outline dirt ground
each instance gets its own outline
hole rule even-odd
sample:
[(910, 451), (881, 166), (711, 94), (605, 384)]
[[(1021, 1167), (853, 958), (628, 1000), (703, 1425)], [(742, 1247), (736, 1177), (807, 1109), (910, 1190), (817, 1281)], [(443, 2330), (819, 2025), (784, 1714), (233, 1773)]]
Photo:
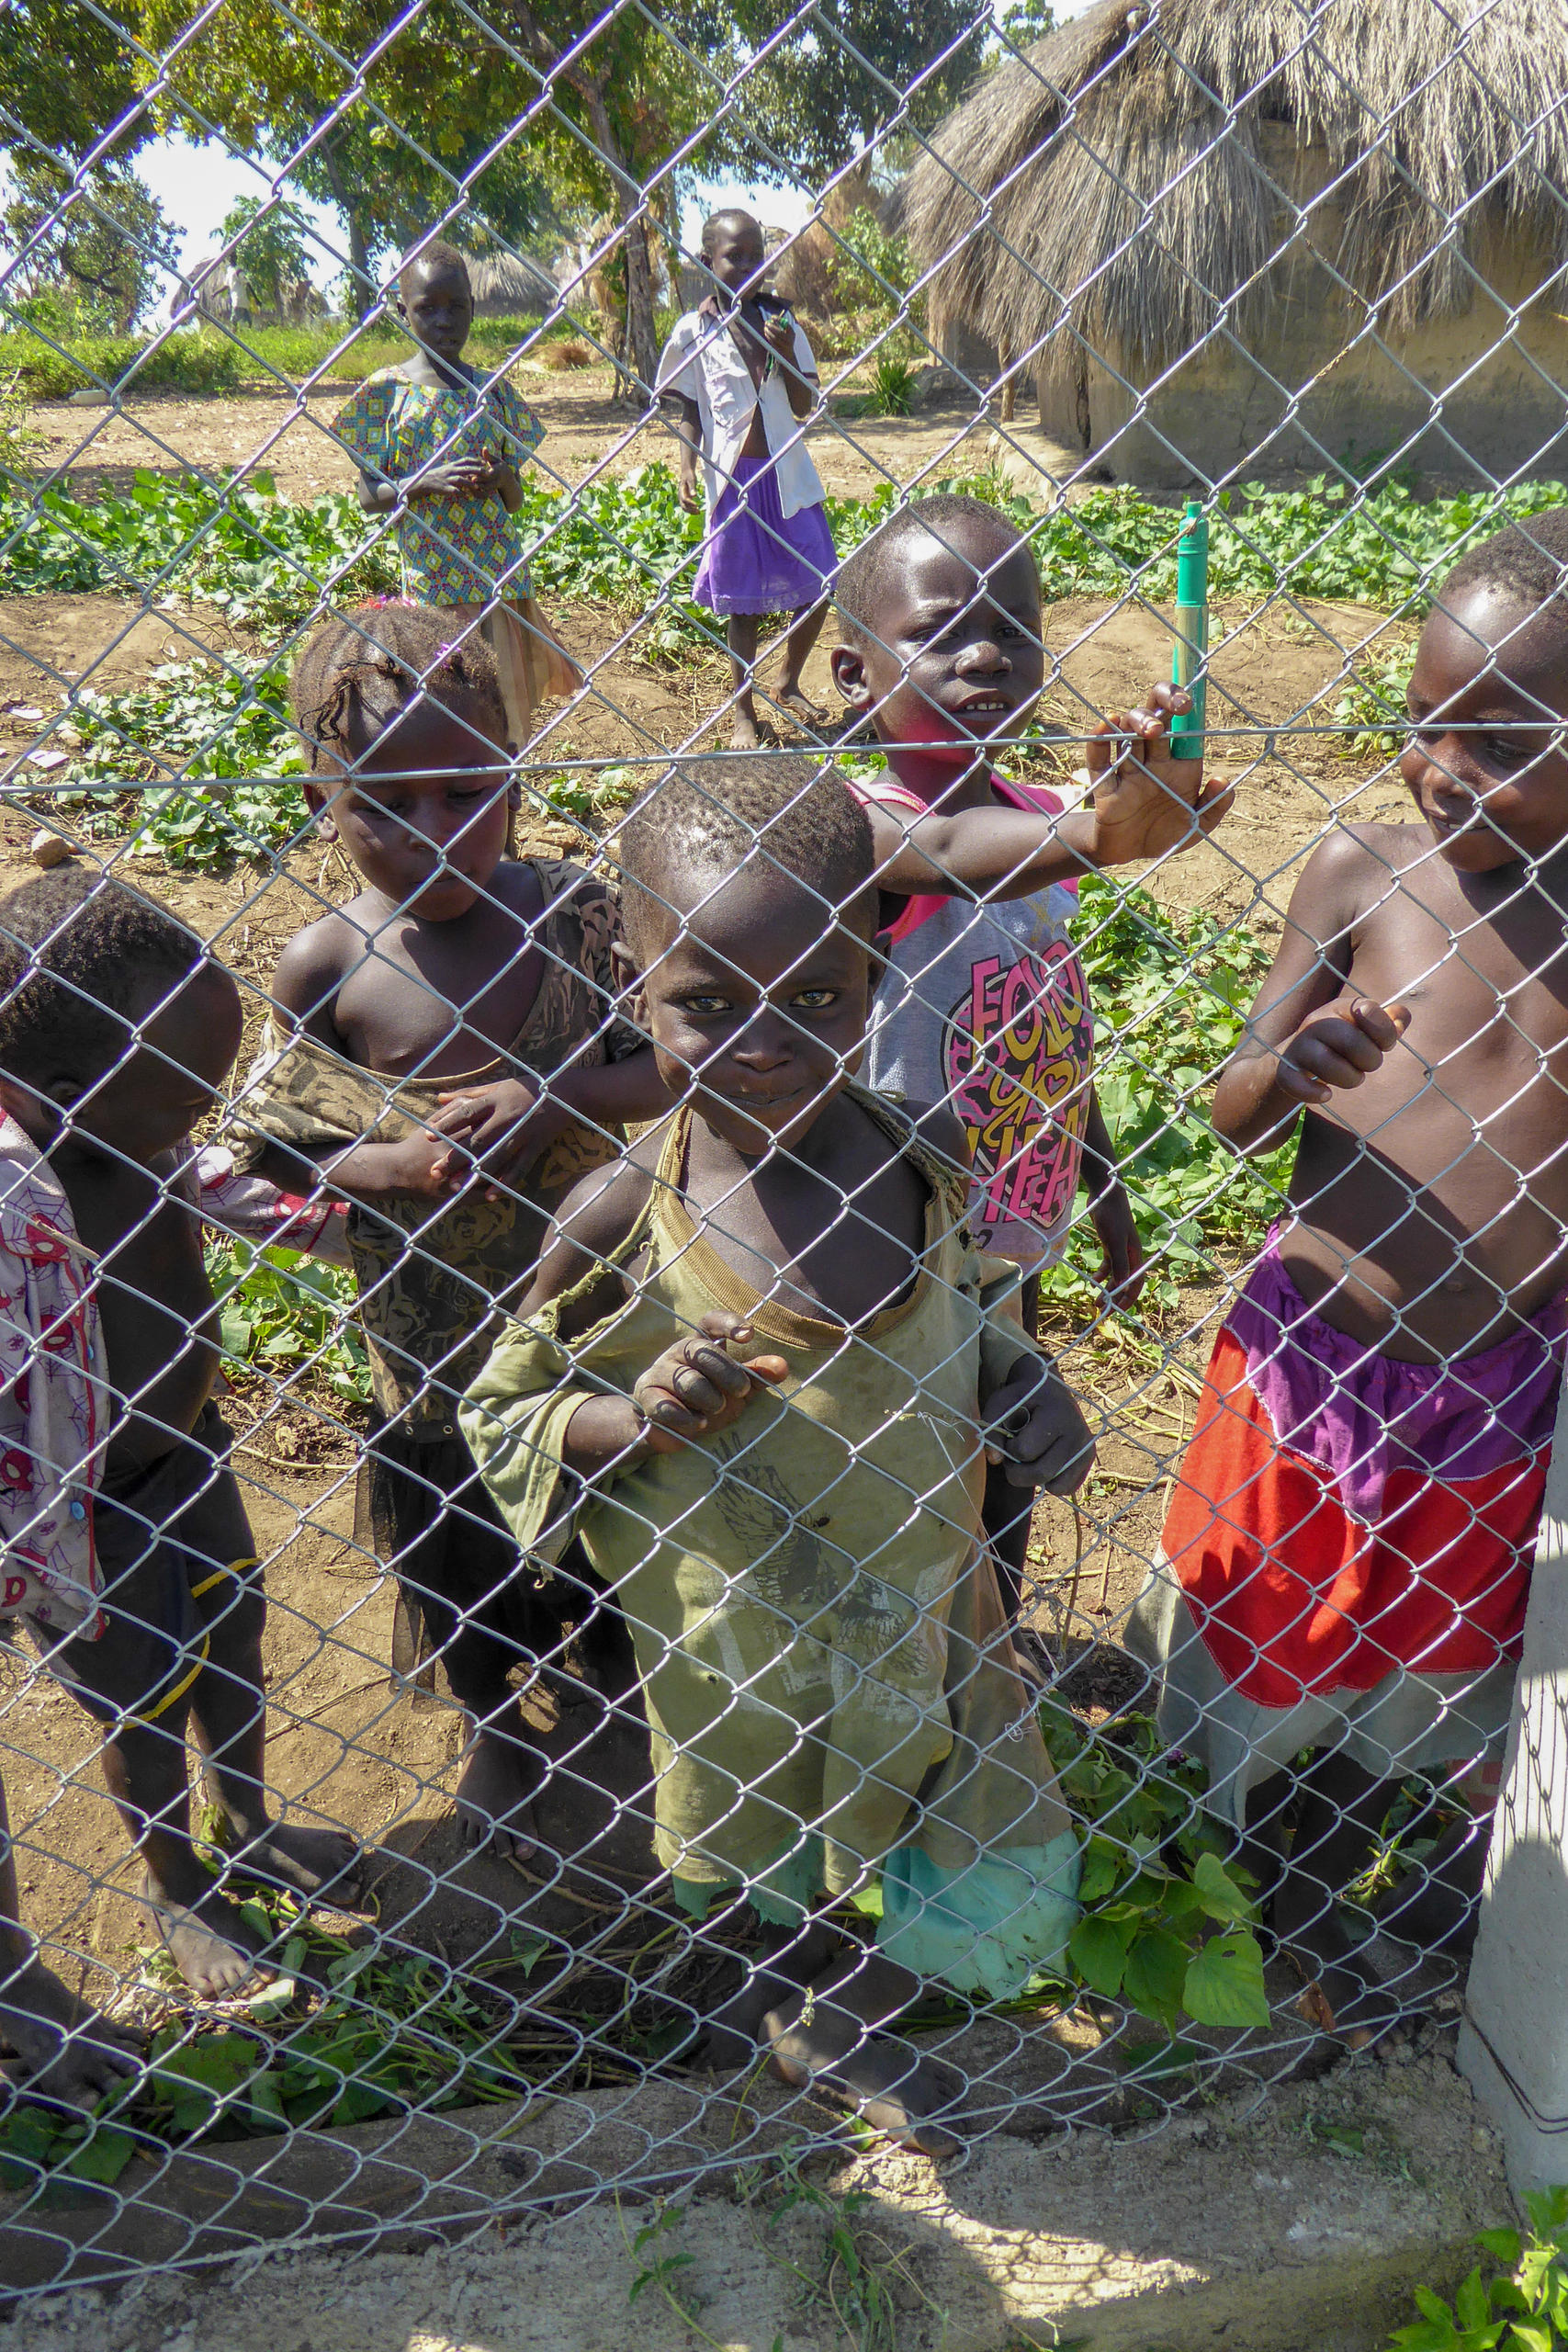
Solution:
[[(354, 388), (340, 382), (289, 395), (257, 390), (215, 400), (153, 391), (132, 399), (119, 411), (52, 402), (36, 404), (30, 421), (42, 438), (36, 469), (68, 474), (75, 495), (92, 495), (96, 485), (123, 492), (139, 467), (159, 472), (268, 472), (285, 496), (305, 498), (354, 484), (353, 468), (327, 429)], [(952, 399), (919, 410), (909, 418), (822, 418), (809, 431), (812, 454), (830, 494), (863, 495), (884, 481), (902, 482), (985, 467), (992, 456), (992, 426), (973, 423), (972, 404)], [(525, 369), (515, 380), (547, 428), (536, 461), (544, 477), (569, 484), (625, 472), (656, 456), (672, 463), (674, 445), (667, 426), (612, 401), (611, 370), (598, 367), (560, 374)], [(1063, 477), (1073, 469), (1070, 455), (1033, 435), (1027, 442)]]

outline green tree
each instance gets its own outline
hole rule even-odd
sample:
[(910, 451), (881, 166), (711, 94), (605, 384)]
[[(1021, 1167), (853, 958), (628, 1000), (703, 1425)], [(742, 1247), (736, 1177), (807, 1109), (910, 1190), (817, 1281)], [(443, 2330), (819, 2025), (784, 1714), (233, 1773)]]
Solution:
[(234, 258), (263, 309), (280, 309), (291, 285), (309, 274), (310, 228), (307, 219), (298, 207), (286, 201), (265, 202), (255, 197), (243, 197), (235, 200), (220, 224), (219, 236), (225, 248), (232, 247)]
[(33, 301), (54, 293), (66, 297), (67, 315), (60, 323), (78, 330), (128, 332), (141, 321), (155, 300), (163, 273), (176, 270), (180, 235), (129, 163), (111, 162), (72, 170), (69, 162), (24, 152), (10, 157), (11, 188), (3, 216), (6, 234), (17, 255), (12, 284)]
[(781, 43), (776, 37), (800, 12), (787, 0), (738, 0), (732, 13), (711, 22), (728, 74), (744, 74), (740, 118), (721, 129), (716, 153), (751, 179), (824, 181), (852, 169), (839, 209), (848, 216), (870, 187), (877, 150), (886, 140), (929, 127), (949, 110), (976, 67), (989, 20), (968, 0), (822, 0)]
[[(434, 0), (390, 29), (380, 0), (299, 0), (287, 25), (249, 0), (229, 0), (181, 47), (158, 97), (162, 119), (198, 139), (213, 124), (231, 145), (285, 164), (299, 190), (338, 209), (345, 224), (350, 271), (361, 298), (376, 289), (376, 266), (461, 208), (476, 244), (489, 237), (519, 245), (551, 211), (549, 161), (563, 141), (548, 110), (527, 121), (539, 98), (539, 77), (457, 0)], [(185, 29), (189, 0), (142, 0), (149, 45), (166, 50)]]
[(92, 151), (107, 131), (118, 125), (112, 153), (122, 162), (152, 133), (152, 119), (139, 100), (140, 66), (132, 37), (140, 20), (136, 6), (122, 6), (119, 17), (100, 0), (90, 9), (79, 0), (6, 0), (0, 19), (0, 149), (11, 155), (45, 154), (78, 160)]

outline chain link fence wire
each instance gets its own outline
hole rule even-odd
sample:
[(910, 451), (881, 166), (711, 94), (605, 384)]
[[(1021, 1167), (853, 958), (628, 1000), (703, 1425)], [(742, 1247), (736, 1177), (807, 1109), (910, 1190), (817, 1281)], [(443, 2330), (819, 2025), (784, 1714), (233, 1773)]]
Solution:
[[(846, 6), (348, 7), (25, 0), (6, 67), (0, 627), (6, 669), (0, 1035), (6, 1582), (0, 2274), (18, 2291), (648, 2188), (858, 2129), (953, 2160), (993, 2132), (1156, 2131), (1195, 2101), (1252, 2102), (1328, 2051), (1457, 2019), (1509, 1706), (1562, 1353), (1558, 872), (1562, 822), (1563, 27), (1534, 0), (1106, 5), (1078, 16)], [(136, 160), (168, 133), (254, 163), (261, 194), (183, 260)], [(1171, 699), (1179, 542), (1208, 543), (1201, 713)], [(759, 188), (751, 207), (695, 229), (714, 186)]]

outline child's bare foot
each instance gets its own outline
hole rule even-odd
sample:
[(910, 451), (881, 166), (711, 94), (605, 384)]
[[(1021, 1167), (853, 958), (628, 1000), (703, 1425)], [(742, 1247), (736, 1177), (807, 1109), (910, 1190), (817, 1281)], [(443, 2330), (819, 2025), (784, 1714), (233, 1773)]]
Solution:
[(808, 732), (819, 732), (827, 723), (829, 713), (811, 701), (799, 684), (783, 684), (773, 698), (777, 705)]
[(1297, 1924), (1280, 1939), (1307, 1984), (1298, 2005), (1299, 2013), (1319, 2030), (1341, 2040), (1352, 2050), (1363, 2050), (1382, 2040), (1399, 2020), (1404, 2009), (1396, 1995), (1379, 1979), (1329, 1910), (1309, 1922)]
[(268, 1973), (260, 1964), (272, 1940), (251, 1924), (237, 1905), (213, 1885), (183, 1900), (157, 1887), (150, 1876), (142, 1902), (151, 1915), (160, 1939), (187, 1987), (200, 1999), (228, 1999)]
[(907, 2041), (868, 2027), (839, 2007), (808, 1995), (768, 2014), (761, 2029), (774, 2070), (791, 2087), (807, 2088), (847, 2107), (897, 2144), (941, 2160), (961, 2153), (964, 2143), (939, 2118), (952, 2115), (963, 2096), (964, 2083), (950, 2068), (918, 2053)]
[(531, 1801), (538, 1781), (538, 1762), (532, 1750), (491, 1726), (481, 1726), (474, 1735), (467, 1751), (457, 1791), (457, 1812), (465, 1844), (476, 1852), (489, 1847), (500, 1859), (525, 1861), (532, 1856), (539, 1842)]
[(761, 741), (758, 726), (754, 717), (738, 711), (733, 719), (728, 748), (733, 751), (747, 751), (759, 749)]
[(330, 1896), (341, 1908), (351, 1909), (362, 1880), (365, 1858), (363, 1849), (349, 1836), (334, 1831), (269, 1822), (228, 1857), (230, 1872), (237, 1878), (283, 1889), (306, 1898)]
[(33, 2097), (88, 2109), (137, 2072), (141, 2061), (137, 2040), (75, 1996), (56, 1975), (34, 1958), (0, 1988), (0, 2034), (15, 2054), (15, 2063), (4, 2070)]

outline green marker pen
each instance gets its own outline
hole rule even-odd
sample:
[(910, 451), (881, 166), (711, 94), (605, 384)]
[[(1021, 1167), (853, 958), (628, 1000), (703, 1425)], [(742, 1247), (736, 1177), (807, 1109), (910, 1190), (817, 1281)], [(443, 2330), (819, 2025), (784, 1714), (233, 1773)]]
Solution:
[(1177, 756), (1197, 760), (1202, 758), (1206, 684), (1204, 673), (1208, 642), (1208, 524), (1199, 502), (1189, 501), (1179, 537), (1177, 562), (1176, 642), (1171, 682), (1191, 694), (1192, 711), (1173, 718), (1170, 729), (1172, 749)]

